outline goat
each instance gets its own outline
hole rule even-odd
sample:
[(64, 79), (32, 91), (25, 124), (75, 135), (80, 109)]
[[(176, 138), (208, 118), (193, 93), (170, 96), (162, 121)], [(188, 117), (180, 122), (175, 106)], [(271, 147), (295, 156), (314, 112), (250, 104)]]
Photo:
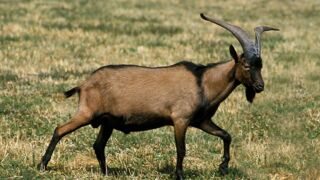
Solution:
[(114, 128), (127, 134), (131, 132), (147, 130), (169, 125), (173, 126), (177, 153), (176, 174), (177, 179), (183, 179), (183, 160), (185, 156), (185, 134), (189, 126), (200, 129), (212, 135), (220, 137), (223, 141), (224, 146), (223, 159), (218, 169), (223, 175), (228, 173), (228, 165), (230, 158), (230, 151), (231, 135), (211, 121), (219, 106), (240, 83), (246, 87), (246, 97), (248, 101), (252, 102), (256, 94), (264, 90), (264, 82), (261, 75), (262, 61), (260, 36), (265, 31), (280, 29), (263, 26), (255, 27), (256, 40), (254, 44), (246, 32), (241, 28), (216, 19), (209, 18), (201, 14), (202, 19), (216, 24), (231, 32), (241, 44), (243, 52), (240, 56), (231, 44), (229, 49), (232, 60), (215, 64), (199, 65), (186, 61), (164, 67), (147, 67), (132, 65), (109, 65), (101, 67), (92, 73), (83, 84), (66, 92), (64, 96), (69, 97), (77, 93), (79, 94), (79, 105), (76, 114), (65, 124), (56, 127), (49, 145), (39, 165), (39, 170), (45, 170), (57, 143), (66, 135), (90, 123), (94, 127), (101, 126), (99, 133), (93, 147), (103, 175), (107, 173), (105, 158), (105, 146)]

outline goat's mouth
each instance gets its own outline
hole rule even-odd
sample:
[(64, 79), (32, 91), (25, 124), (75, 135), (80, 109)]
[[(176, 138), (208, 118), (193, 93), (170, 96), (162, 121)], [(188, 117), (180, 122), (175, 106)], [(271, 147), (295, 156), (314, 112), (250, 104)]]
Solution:
[(262, 85), (255, 84), (251, 85), (245, 85), (246, 88), (251, 90), (251, 91), (256, 93), (260, 93), (264, 90), (264, 86)]

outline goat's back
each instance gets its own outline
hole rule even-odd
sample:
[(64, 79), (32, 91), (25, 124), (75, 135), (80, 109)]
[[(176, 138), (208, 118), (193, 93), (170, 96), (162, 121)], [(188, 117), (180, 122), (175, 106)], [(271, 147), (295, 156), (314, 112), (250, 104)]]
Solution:
[(97, 104), (99, 104), (99, 113), (109, 113), (115, 116), (126, 116), (144, 114), (150, 114), (165, 117), (188, 115), (195, 109), (199, 102), (199, 93), (200, 89), (197, 83), (197, 77), (183, 64), (179, 65), (157, 68), (151, 68), (136, 66), (125, 65), (117, 66), (106, 66), (95, 71), (85, 82), (81, 87), (81, 91), (87, 92), (90, 91), (94, 91), (99, 98), (94, 98)]

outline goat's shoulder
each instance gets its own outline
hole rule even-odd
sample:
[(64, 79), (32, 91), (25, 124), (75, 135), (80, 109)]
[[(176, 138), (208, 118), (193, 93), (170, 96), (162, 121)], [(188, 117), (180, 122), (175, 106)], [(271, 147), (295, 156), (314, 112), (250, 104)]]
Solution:
[(197, 80), (197, 83), (200, 87), (202, 79), (203, 75), (207, 68), (207, 66), (200, 64), (196, 64), (190, 61), (183, 61), (179, 62), (173, 65), (174, 66), (183, 66), (185, 69), (193, 74)]

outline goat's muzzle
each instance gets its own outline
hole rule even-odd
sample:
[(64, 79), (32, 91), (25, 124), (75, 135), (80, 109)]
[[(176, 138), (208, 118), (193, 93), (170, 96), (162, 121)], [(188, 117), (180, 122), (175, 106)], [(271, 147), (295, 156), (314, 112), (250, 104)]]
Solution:
[(254, 91), (257, 93), (259, 93), (263, 91), (264, 89), (264, 83), (255, 83), (253, 86)]

